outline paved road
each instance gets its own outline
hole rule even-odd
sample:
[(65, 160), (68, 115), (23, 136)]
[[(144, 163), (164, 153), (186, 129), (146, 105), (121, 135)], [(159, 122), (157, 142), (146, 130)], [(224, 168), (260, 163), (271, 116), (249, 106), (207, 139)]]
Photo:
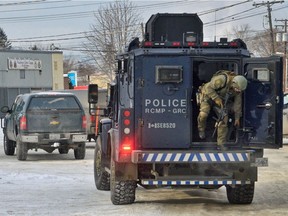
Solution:
[(229, 205), (226, 196), (226, 191), (224, 187), (214, 191), (209, 191), (197, 189), (181, 189), (176, 190), (172, 189), (168, 189), (146, 190), (139, 187), (136, 192), (136, 201), (133, 205), (115, 206), (110, 202), (110, 193), (96, 190), (93, 177), (93, 148), (87, 148), (87, 157), (83, 160), (75, 160), (72, 150), (68, 155), (59, 155), (57, 151), (49, 154), (41, 150), (37, 152), (29, 151), (28, 160), (22, 162), (17, 160), (15, 156), (6, 156), (3, 151), (3, 146), (1, 136), (0, 137), (0, 215), (52, 215), (63, 216), (72, 215), (76, 216), (105, 215), (130, 216), (128, 215), (154, 216), (163, 215), (167, 216), (172, 215), (196, 215), (202, 216), (211, 215), (215, 216), (220, 215), (254, 215), (269, 216), (284, 215), (288, 215), (288, 144), (282, 150), (267, 150), (264, 155), (269, 158), (269, 167), (259, 168), (259, 180), (256, 184), (256, 189), (252, 205)]

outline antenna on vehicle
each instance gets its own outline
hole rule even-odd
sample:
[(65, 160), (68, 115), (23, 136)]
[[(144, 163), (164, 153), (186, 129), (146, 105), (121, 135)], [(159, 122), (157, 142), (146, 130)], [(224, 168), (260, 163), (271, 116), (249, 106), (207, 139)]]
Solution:
[(216, 24), (217, 26), (216, 21), (216, 14), (217, 10), (215, 10), (214, 24), (214, 42), (216, 42)]

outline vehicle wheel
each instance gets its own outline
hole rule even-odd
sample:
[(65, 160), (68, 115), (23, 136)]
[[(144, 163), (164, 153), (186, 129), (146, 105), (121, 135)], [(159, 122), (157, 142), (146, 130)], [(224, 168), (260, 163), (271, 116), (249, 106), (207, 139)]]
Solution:
[(96, 187), (99, 190), (106, 190), (106, 191), (110, 190), (110, 175), (106, 170), (105, 172), (104, 160), (101, 147), (101, 140), (99, 139), (98, 138), (95, 146), (94, 157), (94, 179)]
[(59, 153), (62, 154), (68, 154), (69, 150), (70, 149), (66, 146), (65, 146), (58, 148)]
[(74, 149), (74, 153), (75, 159), (84, 159), (85, 157), (86, 150), (86, 146), (85, 142), (80, 144), (79, 144), (78, 148)]
[(6, 155), (14, 155), (15, 151), (15, 142), (11, 140), (9, 140), (6, 136), (5, 134), (3, 137), (4, 151)]
[(17, 136), (16, 141), (16, 149), (17, 159), (23, 161), (27, 159), (28, 151), (27, 147), (27, 143), (23, 142), (21, 142), (19, 136)]
[(229, 203), (234, 204), (251, 204), (253, 199), (254, 193), (255, 183), (253, 182), (254, 183), (243, 185), (237, 185), (234, 187), (232, 187), (228, 185), (226, 187), (227, 197), (229, 201)]
[(111, 173), (110, 180), (111, 200), (114, 205), (132, 204), (135, 200), (135, 193), (137, 184), (135, 180), (117, 181), (115, 179), (115, 171), (116, 173), (115, 167), (116, 161), (115, 163), (113, 159), (111, 159)]

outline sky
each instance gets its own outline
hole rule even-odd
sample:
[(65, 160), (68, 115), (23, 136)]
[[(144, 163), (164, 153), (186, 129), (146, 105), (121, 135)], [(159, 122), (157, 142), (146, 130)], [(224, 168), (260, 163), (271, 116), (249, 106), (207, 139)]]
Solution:
[[(94, 13), (114, 0), (29, 0), (24, 0), (10, 1), (0, 0), (0, 26), (5, 32), (9, 40), (11, 41), (14, 48), (28, 48), (36, 44), (45, 47), (49, 47), (52, 43), (64, 51), (64, 55), (80, 55), (74, 50), (81, 49), (82, 45), (85, 40), (85, 32), (91, 31), (91, 25), (95, 24), (95, 20)], [(262, 31), (269, 28), (267, 16), (267, 5), (253, 5), (254, 3), (258, 4), (268, 1), (236, 0), (229, 0), (225, 1), (217, 0), (157, 0), (153, 1), (135, 0), (129, 0), (134, 3), (136, 10), (141, 14), (141, 18), (144, 24), (148, 20), (151, 15), (157, 13), (198, 13), (204, 24), (204, 40), (209, 41), (230, 35), (227, 33), (232, 31), (233, 26), (239, 26), (249, 24), (253, 31)], [(279, 20), (288, 19), (288, 0), (280, 4), (278, 0), (271, 4), (273, 25), (283, 25), (285, 23), (280, 21), (276, 22), (275, 19)]]

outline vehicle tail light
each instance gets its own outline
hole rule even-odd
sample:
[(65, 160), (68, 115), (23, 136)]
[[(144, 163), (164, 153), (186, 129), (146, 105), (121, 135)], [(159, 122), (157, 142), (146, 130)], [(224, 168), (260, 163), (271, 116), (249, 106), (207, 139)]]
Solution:
[(122, 110), (121, 123), (121, 132), (120, 153), (119, 151), (120, 155), (119, 156), (120, 160), (129, 160), (130, 156), (131, 158), (131, 153), (134, 147), (134, 143), (133, 124), (133, 118), (132, 109), (124, 109)]
[(25, 115), (21, 117), (20, 120), (20, 130), (27, 130), (27, 119)]
[(95, 115), (90, 115), (90, 121), (91, 123), (95, 123), (95, 119), (96, 119)]
[(131, 153), (132, 147), (132, 140), (128, 137), (124, 137), (123, 142), (122, 140), (121, 151), (123, 153)]
[(87, 122), (86, 117), (84, 114), (82, 117), (82, 128), (85, 129), (86, 129), (87, 125)]

